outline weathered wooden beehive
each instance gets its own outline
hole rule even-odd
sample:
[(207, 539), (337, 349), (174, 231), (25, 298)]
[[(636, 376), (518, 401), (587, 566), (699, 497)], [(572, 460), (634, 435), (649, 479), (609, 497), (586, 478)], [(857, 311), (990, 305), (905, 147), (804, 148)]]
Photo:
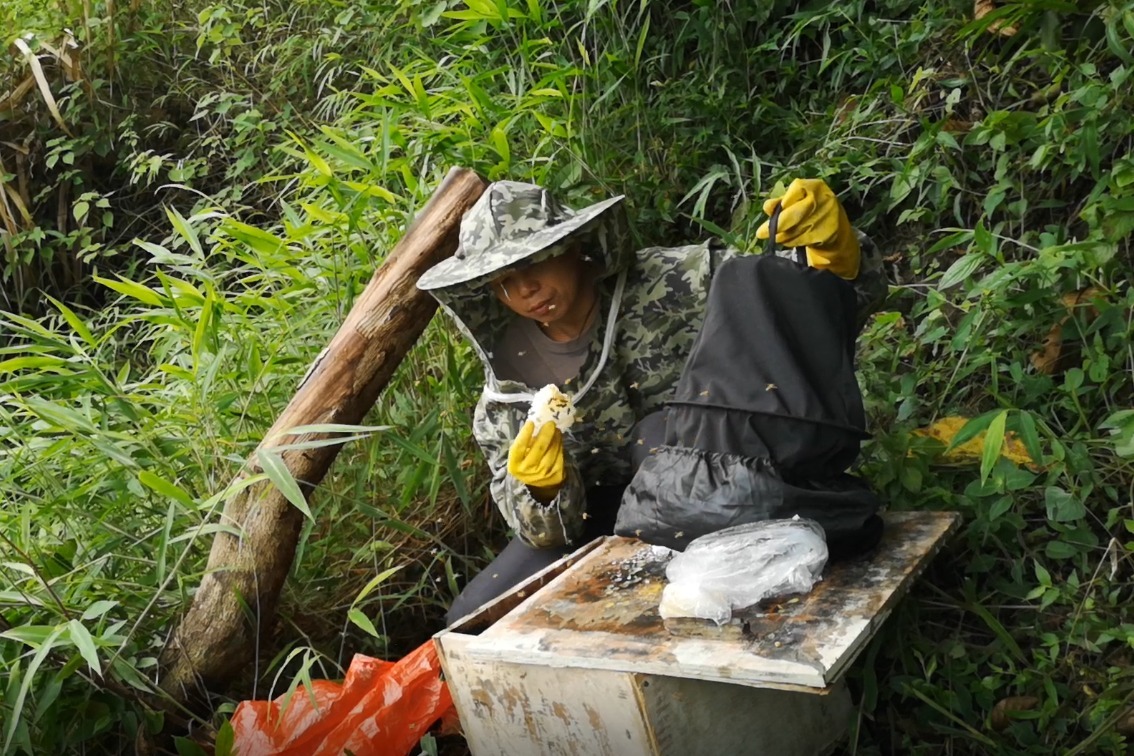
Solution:
[(691, 754), (763, 754), (789, 756), (819, 754), (843, 737), (854, 711), (841, 677), (959, 520), (955, 513), (890, 513), (880, 547), (864, 559), (833, 565), (809, 595), (749, 608), (723, 627), (698, 620), (663, 620), (656, 611), (664, 583), (665, 556), (635, 539), (609, 537), (593, 542), (436, 636), (444, 669), (472, 754), (551, 754), (639, 756), (687, 756)]

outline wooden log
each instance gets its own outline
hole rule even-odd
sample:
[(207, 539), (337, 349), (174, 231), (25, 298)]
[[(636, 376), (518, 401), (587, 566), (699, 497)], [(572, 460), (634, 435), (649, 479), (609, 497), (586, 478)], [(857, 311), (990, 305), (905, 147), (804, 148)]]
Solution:
[[(436, 311), (435, 299), (415, 288), (419, 275), (455, 251), (460, 218), (484, 191), (486, 184), (475, 172), (455, 167), (439, 187), (355, 303), (326, 350), (318, 357), (297, 391), (256, 451), (286, 443), (295, 444), (315, 435), (284, 435), (290, 428), (319, 423), (357, 424), (361, 421)], [(250, 486), (226, 502), (221, 520), (243, 534), (217, 533), (213, 542), (204, 577), (191, 604), (162, 655), (161, 687), (178, 702), (189, 702), (195, 693), (219, 690), (250, 662), (257, 633), (272, 626), (281, 589), (293, 563), (304, 514), (268, 481)], [(308, 498), (326, 473), (341, 447), (335, 444), (312, 449), (283, 451), (280, 455)], [(236, 481), (261, 471), (254, 453)]]

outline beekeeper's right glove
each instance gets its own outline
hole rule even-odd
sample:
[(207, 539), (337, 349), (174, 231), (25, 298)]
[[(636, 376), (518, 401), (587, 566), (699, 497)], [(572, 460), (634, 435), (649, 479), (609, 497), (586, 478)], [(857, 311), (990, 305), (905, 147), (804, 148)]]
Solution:
[(527, 485), (537, 497), (546, 501), (553, 499), (565, 480), (565, 460), (562, 434), (554, 422), (544, 423), (537, 435), (533, 421), (527, 420), (509, 449), (508, 471), (513, 477)]
[[(764, 212), (771, 216), (778, 206), (783, 210), (778, 220), (777, 243), (792, 247), (805, 247), (810, 267), (828, 270), (849, 281), (857, 277), (860, 265), (860, 248), (857, 236), (850, 224), (845, 211), (828, 185), (822, 179), (794, 179), (782, 197), (766, 200), (763, 206)], [(757, 239), (769, 239), (771, 222), (766, 222), (757, 229)]]

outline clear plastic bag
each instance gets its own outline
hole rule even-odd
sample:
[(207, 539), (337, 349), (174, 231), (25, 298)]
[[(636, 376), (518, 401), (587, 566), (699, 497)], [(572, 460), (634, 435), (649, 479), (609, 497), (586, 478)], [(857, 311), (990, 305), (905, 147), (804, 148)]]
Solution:
[(697, 617), (711, 620), (720, 625), (729, 621), (734, 610), (751, 606), (767, 598), (789, 594), (808, 593), (819, 578), (829, 556), (823, 530), (816, 522), (798, 518), (788, 520), (772, 520), (736, 526), (705, 535), (691, 541), (684, 552), (676, 555), (667, 566), (666, 575), (668, 582), (663, 591), (659, 611), (662, 618)]

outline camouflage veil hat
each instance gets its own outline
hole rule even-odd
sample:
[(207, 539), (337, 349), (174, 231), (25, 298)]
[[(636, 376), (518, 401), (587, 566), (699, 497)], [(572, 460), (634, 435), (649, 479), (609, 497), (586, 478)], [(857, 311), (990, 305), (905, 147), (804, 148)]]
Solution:
[(605, 200), (576, 211), (564, 206), (545, 189), (537, 185), (510, 181), (496, 181), (490, 185), (461, 221), (458, 247), (454, 256), (441, 262), (422, 275), (417, 284), (418, 288), (426, 291), (440, 289), (476, 280), (523, 262), (550, 248), (573, 233), (594, 227), (604, 213), (625, 199), (622, 195)]

